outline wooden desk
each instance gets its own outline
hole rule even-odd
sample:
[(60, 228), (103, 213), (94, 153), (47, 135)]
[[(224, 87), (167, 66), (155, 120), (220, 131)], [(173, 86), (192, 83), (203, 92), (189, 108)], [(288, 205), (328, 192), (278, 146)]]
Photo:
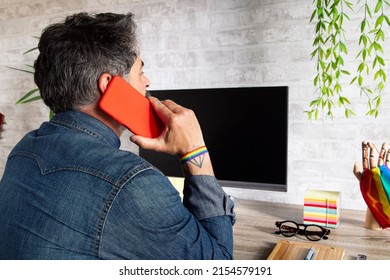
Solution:
[[(278, 242), (282, 239), (289, 239), (297, 241), (310, 242), (303, 236), (296, 236), (289, 238), (274, 233), (277, 229), (275, 225), (275, 221), (291, 220), (298, 222), (303, 222), (303, 206), (278, 203), (244, 200), (239, 200), (239, 204), (236, 210), (237, 220), (233, 228), (234, 236), (234, 258), (237, 260), (266, 260), (269, 255)], [(356, 259), (357, 254), (365, 254), (369, 260), (390, 260), (390, 230), (369, 230), (364, 227), (365, 217), (365, 211), (358, 211), (341, 209), (341, 222), (338, 228), (332, 229), (328, 240), (317, 241), (321, 244), (345, 248), (345, 260), (352, 260)]]

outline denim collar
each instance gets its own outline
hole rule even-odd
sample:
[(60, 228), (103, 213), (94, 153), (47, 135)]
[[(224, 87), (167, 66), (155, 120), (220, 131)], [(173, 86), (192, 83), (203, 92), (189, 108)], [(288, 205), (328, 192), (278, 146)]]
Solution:
[(89, 115), (79, 111), (66, 111), (58, 113), (54, 116), (50, 122), (61, 125), (80, 132), (85, 133), (98, 139), (115, 148), (119, 148), (121, 144), (120, 139), (113, 130), (97, 119)]

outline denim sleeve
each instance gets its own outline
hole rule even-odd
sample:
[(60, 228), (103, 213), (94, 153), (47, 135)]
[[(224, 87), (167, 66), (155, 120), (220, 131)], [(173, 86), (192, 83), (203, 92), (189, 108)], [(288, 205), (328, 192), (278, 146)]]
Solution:
[(233, 259), (233, 217), (232, 202), (213, 178), (204, 176), (189, 178), (186, 183), (185, 206), (181, 200), (179, 194), (167, 178), (156, 171), (148, 170), (140, 173), (125, 184), (115, 198), (107, 214), (99, 247), (99, 257), (105, 259)]
[(229, 216), (233, 225), (235, 221), (234, 205), (233, 202), (220, 186), (216, 178), (212, 176), (199, 175), (197, 176), (193, 176), (185, 179), (183, 194), (183, 203), (198, 220), (203, 220), (210, 217)]
[(186, 178), (185, 181), (183, 193), (183, 203), (186, 207), (196, 218), (206, 230), (210, 236), (212, 236), (223, 250), (225, 250), (225, 254), (233, 256), (233, 232), (232, 227), (235, 222), (234, 203), (227, 194), (223, 191), (216, 178), (212, 176), (199, 175)]

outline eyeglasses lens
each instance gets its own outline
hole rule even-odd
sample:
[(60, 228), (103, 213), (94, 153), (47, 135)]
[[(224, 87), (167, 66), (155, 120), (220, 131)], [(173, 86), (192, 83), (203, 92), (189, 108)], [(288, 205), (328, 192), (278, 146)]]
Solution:
[(318, 226), (314, 225), (308, 225), (306, 228), (305, 233), (306, 236), (309, 240), (313, 241), (317, 241), (323, 238), (324, 234), (325, 234), (323, 230), (323, 229)]
[(296, 224), (292, 222), (285, 222), (280, 225), (280, 233), (285, 236), (288, 237), (294, 236), (297, 233), (298, 229)]

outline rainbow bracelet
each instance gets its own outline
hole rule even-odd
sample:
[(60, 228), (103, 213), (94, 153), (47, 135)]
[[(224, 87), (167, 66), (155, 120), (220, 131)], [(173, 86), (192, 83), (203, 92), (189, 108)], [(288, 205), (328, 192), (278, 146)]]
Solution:
[(200, 147), (187, 153), (182, 156), (181, 157), (181, 163), (184, 163), (189, 161), (203, 154), (208, 153), (207, 147), (203, 146), (201, 147)]

